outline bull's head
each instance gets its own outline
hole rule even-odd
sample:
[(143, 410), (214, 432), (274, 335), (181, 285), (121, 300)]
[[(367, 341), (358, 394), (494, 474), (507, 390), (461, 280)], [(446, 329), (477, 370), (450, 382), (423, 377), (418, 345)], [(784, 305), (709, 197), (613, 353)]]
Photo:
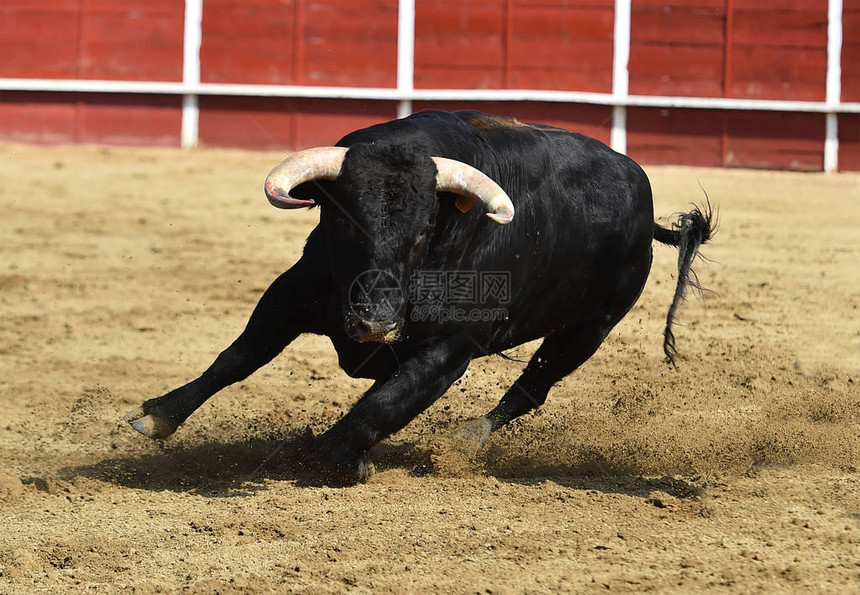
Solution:
[(322, 210), (321, 225), (328, 247), (333, 274), (344, 303), (345, 331), (353, 340), (389, 343), (397, 339), (402, 328), (409, 280), (426, 255), (430, 236), (435, 224), (439, 206), (437, 191), (459, 194), (458, 207), (464, 211), (476, 203), (482, 206), (488, 218), (499, 225), (510, 223), (514, 213), (513, 204), (503, 189), (485, 174), (462, 162), (430, 155), (401, 144), (379, 142), (358, 144), (349, 149), (342, 147), (318, 147), (293, 154), (274, 168), (265, 181), (266, 197), (278, 208), (297, 208), (315, 206), (316, 200), (291, 196), (291, 191), (302, 184), (316, 180), (335, 182), (332, 191), (315, 193)]

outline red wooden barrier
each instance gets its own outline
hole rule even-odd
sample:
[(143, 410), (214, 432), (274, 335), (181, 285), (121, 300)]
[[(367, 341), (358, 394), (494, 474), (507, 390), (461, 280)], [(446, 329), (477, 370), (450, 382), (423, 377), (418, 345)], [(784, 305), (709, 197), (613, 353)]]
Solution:
[(207, 82), (336, 86), (394, 87), (396, 78), (397, 32), (397, 0), (362, 1), (330, 0), (309, 2), (300, 0), (205, 0), (204, 5), (201, 61), (202, 81)]
[[(817, 0), (634, 0), (631, 17), (630, 94), (824, 101), (827, 58), (827, 1)], [(420, 0), (416, 2), (414, 82), (415, 88), (537, 89), (612, 92), (614, 0)], [(204, 0), (201, 53), (201, 82), (394, 88), (397, 83), (397, 0)], [(181, 81), (184, 5), (178, 0), (41, 0), (5, 0), (0, 9), (0, 78), (24, 78)], [(627, 114), (627, 152), (644, 163), (819, 169), (823, 168), (824, 114), (688, 109), (629, 108)], [(0, 92), (0, 138), (40, 142), (89, 142), (178, 145), (182, 99), (174, 95)], [(394, 101), (204, 96), (200, 97), (199, 140), (205, 145), (287, 149), (334, 142), (348, 130), (396, 117)], [(470, 107), (560, 125), (609, 141), (611, 107), (531, 102), (415, 102), (414, 109)], [(842, 101), (860, 102), (860, 0), (843, 0)], [(860, 170), (860, 114), (839, 117), (840, 169)]]
[(170, 0), (124, 0), (120, 2), (109, 0), (41, 0), (37, 3), (30, 0), (4, 0), (0, 13), (0, 62), (0, 78), (36, 78), (138, 80), (181, 80), (184, 8), (181, 2)]
[(809, 171), (819, 171), (823, 168), (824, 118), (823, 114), (803, 114), (787, 112), (756, 112), (717, 110), (687, 110), (651, 108), (633, 108), (628, 115), (628, 154), (642, 164), (676, 163), (699, 166), (791, 169)]
[(434, 2), (418, 2), (416, 10), (415, 83), (417, 88), (504, 88), (570, 90), (606, 92), (611, 91), (614, 0), (596, 0), (589, 2), (546, 1), (538, 3), (525, 1), (465, 2), (442, 0)]
[(843, 0), (843, 35), (842, 58), (842, 101), (860, 101), (860, 0)]
[(348, 131), (396, 118), (396, 107), (392, 102), (374, 101), (303, 99), (297, 98), (244, 98), (240, 101), (233, 97), (201, 97), (200, 134), (201, 143), (205, 145), (280, 150), (286, 151), (298, 148), (333, 144)]
[(14, 141), (40, 143), (89, 143), (142, 146), (178, 146), (181, 121), (181, 98), (174, 95), (78, 93), (0, 92), (0, 137)]

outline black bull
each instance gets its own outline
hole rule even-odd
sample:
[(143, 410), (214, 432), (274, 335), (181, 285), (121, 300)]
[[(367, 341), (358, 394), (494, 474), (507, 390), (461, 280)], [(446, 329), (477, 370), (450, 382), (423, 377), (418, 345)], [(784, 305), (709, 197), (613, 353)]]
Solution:
[(375, 383), (343, 418), (315, 441), (313, 461), (342, 480), (361, 480), (368, 474), (368, 449), (400, 429), (439, 398), (464, 373), (473, 358), (501, 352), (528, 341), (545, 338), (523, 372), (493, 410), (467, 425), (465, 433), (479, 440), (519, 416), (543, 404), (551, 387), (587, 360), (638, 299), (650, 270), (653, 240), (679, 247), (678, 283), (664, 333), (664, 349), (671, 362), (675, 352), (671, 321), (690, 281), (690, 267), (698, 249), (712, 234), (711, 210), (682, 213), (669, 230), (654, 223), (651, 189), (646, 175), (635, 162), (591, 138), (551, 127), (478, 113), (429, 111), (350, 133), (333, 148), (308, 150), (274, 168), (265, 185), (270, 202), (283, 208), (320, 205), (320, 223), (309, 236), (302, 258), (273, 282), (258, 303), (244, 331), (198, 379), (140, 406), (125, 417), (137, 431), (154, 438), (166, 438), (212, 395), (268, 363), (302, 332), (329, 336), (337, 352), (340, 366), (351, 376), (375, 379)]

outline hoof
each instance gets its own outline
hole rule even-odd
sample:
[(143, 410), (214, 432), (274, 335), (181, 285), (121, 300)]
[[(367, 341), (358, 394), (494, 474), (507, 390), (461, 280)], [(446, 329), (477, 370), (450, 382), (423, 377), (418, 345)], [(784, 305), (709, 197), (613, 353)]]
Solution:
[(365, 482), (376, 471), (367, 453), (358, 455), (345, 449), (339, 451), (329, 456), (326, 464), (321, 469), (321, 476), (325, 482), (333, 486), (349, 486)]
[(332, 445), (332, 435), (324, 434), (316, 439), (312, 450), (306, 462), (305, 481), (316, 484), (343, 487), (365, 482), (375, 471), (374, 466), (367, 452), (361, 453), (356, 453), (344, 447)]
[(125, 414), (124, 419), (138, 432), (148, 437), (155, 439), (161, 439), (166, 438), (175, 432), (179, 425), (172, 420), (153, 414), (154, 413), (147, 414), (142, 406)]
[(369, 457), (363, 457), (350, 471), (347, 477), (347, 482), (358, 483), (363, 483), (367, 481), (369, 477), (375, 473), (375, 466), (369, 459)]
[(488, 440), (492, 431), (492, 421), (486, 417), (479, 417), (468, 422), (460, 427), (453, 433), (453, 437), (461, 446), (461, 450), (476, 450), (482, 447)]

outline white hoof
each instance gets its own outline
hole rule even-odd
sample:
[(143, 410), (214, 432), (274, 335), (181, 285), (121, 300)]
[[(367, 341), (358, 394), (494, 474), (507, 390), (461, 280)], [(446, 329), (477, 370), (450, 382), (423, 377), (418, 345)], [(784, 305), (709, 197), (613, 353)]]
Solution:
[(161, 439), (166, 438), (175, 432), (178, 427), (176, 423), (171, 420), (151, 414), (146, 414), (142, 406), (125, 414), (124, 419), (129, 422), (134, 429), (145, 436), (156, 439)]

